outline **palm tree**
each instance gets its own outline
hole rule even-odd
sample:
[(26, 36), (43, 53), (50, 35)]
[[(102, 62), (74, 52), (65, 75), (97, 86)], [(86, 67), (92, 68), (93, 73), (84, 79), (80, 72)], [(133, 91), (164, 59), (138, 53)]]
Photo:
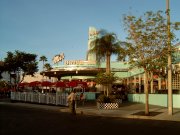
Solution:
[[(110, 63), (111, 55), (114, 54), (118, 54), (119, 52), (119, 43), (115, 34), (113, 33), (106, 33), (100, 37), (96, 39), (91, 42), (91, 46), (93, 46), (92, 49), (90, 49), (88, 53), (94, 53), (96, 54), (96, 58), (97, 64), (100, 64), (101, 62), (106, 60), (106, 74), (110, 74), (111, 72), (110, 67)], [(104, 30), (101, 30), (100, 33), (104, 32)]]
[[(98, 65), (102, 64), (100, 63), (106, 60), (106, 74), (107, 76), (111, 74), (110, 61), (112, 53), (113, 54), (119, 54), (119, 47), (120, 49), (119, 45), (120, 41), (119, 43), (116, 36), (114, 33), (108, 33), (103, 30), (102, 30), (99, 32), (104, 34), (100, 37), (99, 37), (91, 42), (91, 44), (92, 48), (90, 49), (88, 53), (95, 53), (96, 55), (96, 60)], [(107, 88), (107, 97), (110, 91), (110, 88), (111, 84), (109, 83), (110, 84), (106, 84)]]
[(41, 56), (39, 61), (42, 61), (43, 63), (43, 72), (44, 70), (44, 64), (46, 60), (47, 62), (47, 60), (46, 56), (42, 55), (44, 56)]
[(49, 71), (52, 69), (51, 65), (49, 63), (45, 63), (44, 66), (45, 69)]

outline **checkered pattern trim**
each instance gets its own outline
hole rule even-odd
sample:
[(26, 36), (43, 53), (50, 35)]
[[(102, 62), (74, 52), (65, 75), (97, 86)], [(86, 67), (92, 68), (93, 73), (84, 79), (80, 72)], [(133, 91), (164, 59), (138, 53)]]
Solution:
[(122, 99), (117, 99), (116, 98), (115, 103), (121, 104), (122, 103)]
[(119, 103), (98, 103), (97, 105), (99, 109), (109, 109), (107, 110), (113, 109), (117, 109), (119, 107), (118, 104)]

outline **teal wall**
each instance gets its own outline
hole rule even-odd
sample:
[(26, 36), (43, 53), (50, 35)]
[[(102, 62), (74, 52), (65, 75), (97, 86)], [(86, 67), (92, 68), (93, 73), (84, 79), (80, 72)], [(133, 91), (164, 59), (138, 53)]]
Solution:
[[(149, 94), (149, 104), (152, 105), (156, 105), (166, 107), (168, 106), (168, 98), (167, 100), (168, 95), (166, 94)], [(145, 94), (128, 94), (128, 101), (132, 102), (145, 103)], [(173, 94), (173, 108), (180, 108), (180, 94)]]
[[(86, 100), (96, 100), (96, 94), (100, 94), (97, 92), (98, 93), (94, 92), (84, 92), (84, 93)], [(77, 92), (77, 96), (79, 96), (81, 93), (82, 92)]]
[(180, 95), (176, 94), (178, 95), (173, 95), (173, 106), (179, 108), (180, 108)]

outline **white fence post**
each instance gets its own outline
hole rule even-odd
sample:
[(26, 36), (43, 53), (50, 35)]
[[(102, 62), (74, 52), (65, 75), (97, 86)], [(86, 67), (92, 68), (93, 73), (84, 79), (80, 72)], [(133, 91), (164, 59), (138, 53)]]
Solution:
[(35, 102), (33, 100), (34, 96), (33, 92), (32, 94), (31, 92), (31, 102)]
[(15, 92), (11, 92), (11, 100), (15, 100)]
[(41, 102), (41, 98), (40, 93), (38, 93), (39, 101), (40, 104)]
[(58, 93), (56, 92), (55, 98), (56, 96), (55, 101), (56, 105), (58, 105)]
[(27, 100), (27, 92), (24, 92), (25, 99), (25, 103)]
[(50, 103), (49, 102), (49, 96), (50, 95), (46, 94), (46, 104)]
[(18, 93), (18, 100), (20, 101), (21, 100), (20, 93), (19, 91)]

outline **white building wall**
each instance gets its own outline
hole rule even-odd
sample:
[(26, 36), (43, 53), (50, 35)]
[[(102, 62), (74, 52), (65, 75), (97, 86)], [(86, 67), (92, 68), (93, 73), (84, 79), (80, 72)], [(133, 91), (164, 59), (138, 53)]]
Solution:
[(43, 77), (43, 76), (38, 73), (35, 73), (34, 76), (28, 75), (25, 76), (23, 82), (29, 82), (38, 81), (42, 81)]
[(2, 80), (6, 80), (4, 81), (8, 82), (10, 81), (10, 76), (8, 72), (3, 72), (2, 75)]

